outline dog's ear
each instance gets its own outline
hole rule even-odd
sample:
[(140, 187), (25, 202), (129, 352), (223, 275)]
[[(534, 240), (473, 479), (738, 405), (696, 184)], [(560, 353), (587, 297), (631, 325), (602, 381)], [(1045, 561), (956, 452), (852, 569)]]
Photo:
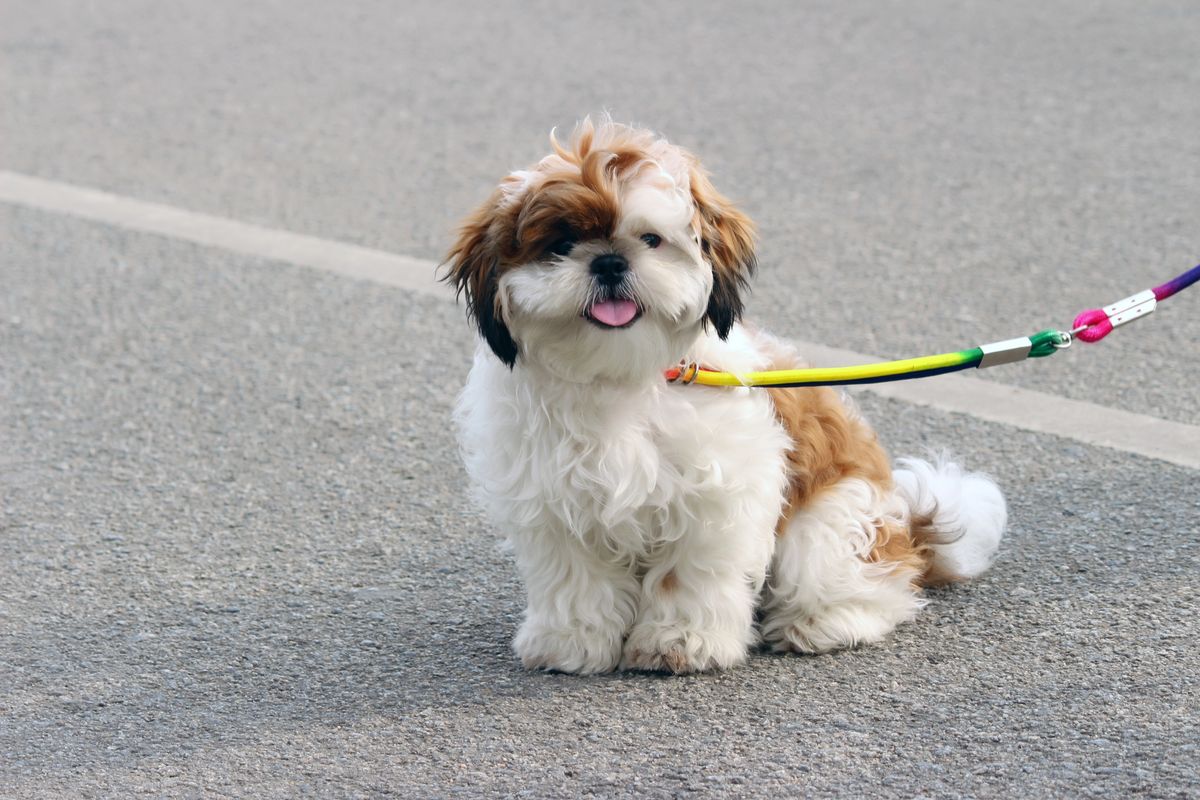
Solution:
[(696, 211), (696, 223), (704, 254), (711, 264), (713, 272), (713, 285), (705, 320), (711, 322), (720, 338), (725, 339), (743, 311), (742, 292), (748, 288), (750, 279), (756, 267), (755, 244), (755, 230), (752, 221), (716, 190), (708, 176), (698, 164), (693, 164), (690, 173), (691, 192)]
[(505, 228), (505, 221), (501, 216), (502, 193), (498, 191), (460, 225), (458, 238), (442, 264), (448, 268), (443, 279), (455, 287), (457, 296), (465, 296), (468, 316), (474, 323), (495, 354), (511, 368), (515, 363), (518, 353), (518, 347), (503, 319), (503, 311), (498, 291), (501, 249)]

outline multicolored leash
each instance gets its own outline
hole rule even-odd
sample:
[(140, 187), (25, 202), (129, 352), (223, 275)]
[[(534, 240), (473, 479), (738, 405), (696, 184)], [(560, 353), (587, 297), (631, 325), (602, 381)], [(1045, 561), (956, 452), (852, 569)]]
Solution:
[(1100, 309), (1087, 310), (1077, 316), (1070, 331), (1049, 329), (1024, 337), (996, 342), (957, 352), (856, 366), (783, 370), (736, 374), (705, 369), (692, 362), (665, 371), (667, 382), (713, 386), (749, 386), (786, 387), (850, 385), (914, 379), (973, 368), (983, 368), (1035, 358), (1045, 357), (1070, 346), (1075, 338), (1090, 343), (1098, 342), (1115, 328), (1151, 313), (1158, 303), (1200, 280), (1200, 264), (1189, 271), (1158, 287), (1144, 291)]

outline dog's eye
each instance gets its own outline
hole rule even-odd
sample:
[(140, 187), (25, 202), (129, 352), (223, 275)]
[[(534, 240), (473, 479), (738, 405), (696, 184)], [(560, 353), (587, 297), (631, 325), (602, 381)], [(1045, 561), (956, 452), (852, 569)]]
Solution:
[(660, 245), (662, 240), (661, 237), (653, 233), (646, 233), (639, 238), (651, 249), (656, 249)]
[(563, 237), (552, 244), (550, 248), (550, 253), (559, 256), (568, 256), (576, 244), (576, 239), (569, 237)]

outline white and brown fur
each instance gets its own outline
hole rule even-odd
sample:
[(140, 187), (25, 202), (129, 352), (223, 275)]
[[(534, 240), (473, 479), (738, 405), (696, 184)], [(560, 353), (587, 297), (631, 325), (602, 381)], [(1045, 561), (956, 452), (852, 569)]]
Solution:
[[(514, 644), (526, 667), (587, 674), (621, 668), (688, 672), (736, 666), (759, 639), (778, 650), (816, 653), (878, 640), (923, 607), (922, 586), (972, 577), (987, 569), (1006, 525), (1004, 500), (993, 482), (947, 462), (902, 461), (894, 471), (872, 430), (842, 395), (830, 389), (734, 389), (668, 385), (662, 371), (684, 359), (735, 373), (799, 365), (788, 345), (740, 324), (743, 291), (755, 266), (752, 222), (721, 195), (690, 153), (645, 130), (585, 119), (565, 145), (551, 137), (554, 151), (532, 168), (512, 173), (465, 223), (447, 259), (448, 279), (464, 297), (482, 339), (456, 414), (465, 463), (482, 503), (512, 545), (527, 590), (527, 610)], [(591, 311), (606, 296), (637, 303), (638, 317), (624, 328), (600, 325)], [(628, 266), (619, 286), (598, 287), (592, 263), (604, 254), (619, 254)]]

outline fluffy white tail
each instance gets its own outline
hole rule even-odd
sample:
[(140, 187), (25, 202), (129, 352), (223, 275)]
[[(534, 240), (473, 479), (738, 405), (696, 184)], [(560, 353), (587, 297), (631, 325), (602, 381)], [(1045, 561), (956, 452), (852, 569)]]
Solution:
[(1007, 522), (1007, 510), (1003, 496), (994, 481), (981, 473), (967, 472), (941, 455), (932, 463), (918, 459), (900, 459), (893, 475), (899, 494), (907, 503), (915, 522), (929, 520), (928, 525), (914, 525), (914, 533), (920, 534), (924, 527), (924, 541), (932, 548), (933, 556), (927, 575), (935, 583), (972, 578), (982, 573), (991, 565), (999, 546)]

